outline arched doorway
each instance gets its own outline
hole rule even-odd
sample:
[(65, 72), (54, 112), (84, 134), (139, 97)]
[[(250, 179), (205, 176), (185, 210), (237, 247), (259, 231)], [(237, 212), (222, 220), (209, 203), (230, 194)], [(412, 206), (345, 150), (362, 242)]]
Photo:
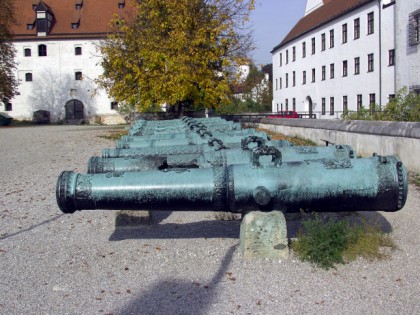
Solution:
[(312, 117), (313, 111), (313, 104), (312, 100), (310, 96), (307, 96), (305, 100), (305, 111), (308, 112), (309, 112), (309, 116)]
[(76, 99), (72, 99), (65, 104), (65, 120), (81, 119), (82, 121), (84, 118), (84, 106), (82, 102)]

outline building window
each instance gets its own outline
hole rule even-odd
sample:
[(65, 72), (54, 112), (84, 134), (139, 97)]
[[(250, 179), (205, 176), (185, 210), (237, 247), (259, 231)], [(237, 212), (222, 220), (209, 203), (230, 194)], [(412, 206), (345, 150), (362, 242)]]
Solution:
[(282, 53), (280, 53), (279, 58), (279, 64), (281, 68), (282, 65)]
[(42, 44), (38, 46), (38, 56), (42, 57), (43, 56), (47, 56), (47, 46), (43, 44)]
[(75, 74), (75, 80), (81, 80), (83, 79), (83, 75), (81, 71), (76, 71)]
[(312, 71), (312, 82), (315, 82), (315, 68), (313, 68)]
[(354, 57), (354, 74), (357, 75), (360, 73), (360, 57), (356, 57), (355, 59)]
[(24, 51), (24, 56), (27, 57), (31, 57), (31, 49), (29, 48), (25, 48)]
[(394, 66), (395, 64), (395, 49), (391, 49), (393, 50), (389, 50), (389, 66)]
[(303, 83), (302, 82), (303, 85), (306, 84), (306, 71), (303, 71), (303, 76), (302, 81)]
[(362, 96), (363, 95), (359, 94), (357, 96), (357, 111), (360, 111), (362, 107)]
[(292, 61), (295, 61), (296, 59), (296, 49), (295, 45), (292, 49)]
[(370, 12), (372, 13), (368, 13), (368, 34), (373, 34), (374, 32), (374, 12)]
[(409, 15), (409, 30), (408, 34), (409, 40), (409, 45), (412, 46), (418, 45), (420, 42), (420, 10), (417, 10)]
[(118, 102), (114, 101), (112, 102), (111, 103), (111, 110), (117, 110), (118, 108)]
[(326, 111), (326, 99), (324, 98), (322, 98), (322, 104), (321, 111), (321, 115), (325, 115)]
[(334, 46), (334, 30), (330, 30), (330, 48), (333, 48)]
[(76, 10), (81, 10), (83, 6), (83, 0), (76, 0), (76, 2), (75, 6)]
[(10, 111), (14, 110), (12, 108), (12, 103), (8, 102), (9, 101), (4, 101), (5, 107), (5, 111)]
[(342, 103), (343, 107), (343, 113), (346, 113), (348, 110), (348, 98), (347, 96), (343, 96), (343, 105)]
[(310, 53), (315, 54), (315, 47), (316, 49), (315, 44), (315, 38), (312, 38), (311, 40), (312, 48), (312, 52)]
[(285, 111), (288, 111), (288, 99), (286, 99), (285, 102)]
[(344, 62), (343, 60), (343, 71), (342, 73), (343, 77), (346, 77), (348, 73), (348, 64), (346, 59)]
[(303, 42), (302, 45), (302, 58), (305, 58), (306, 56), (306, 42)]
[(334, 97), (330, 97), (330, 115), (334, 115)]
[(25, 80), (26, 82), (30, 82), (33, 81), (32, 73), (25, 73)]
[(354, 39), (356, 39), (360, 38), (360, 19), (358, 18), (354, 20)]
[(324, 51), (326, 48), (326, 42), (325, 33), (324, 33), (322, 34), (321, 35), (321, 51)]
[(278, 90), (278, 79), (276, 79), (276, 90)]
[(368, 72), (373, 72), (374, 70), (374, 54), (372, 53), (373, 54), (368, 54)]
[(335, 73), (334, 64), (330, 64), (330, 79), (333, 79), (334, 77), (334, 73), (335, 75), (334, 71)]
[(343, 24), (342, 27), (342, 43), (347, 43), (348, 32), (347, 31), (347, 24)]
[(293, 110), (295, 113), (296, 111), (296, 98), (293, 98), (292, 100), (293, 104), (292, 102)]
[(288, 88), (288, 75), (286, 72), (286, 78), (285, 87)]
[(75, 48), (75, 55), (82, 55), (82, 47), (78, 47), (80, 46), (76, 47)]
[(279, 81), (279, 89), (282, 89), (282, 78), (280, 78)]
[(286, 50), (286, 59), (285, 63), (288, 64), (289, 58), (288, 50)]
[(27, 24), (27, 30), (33, 30), (34, 28), (34, 24), (33, 23), (31, 24)]
[(326, 66), (322, 66), (322, 69), (321, 80), (325, 80), (326, 74)]
[(376, 96), (373, 92), (372, 94), (369, 94), (369, 105), (370, 113), (374, 113), (375, 112), (376, 102)]
[(295, 86), (296, 80), (296, 76), (295, 71), (293, 71), (292, 78), (292, 82), (293, 86)]

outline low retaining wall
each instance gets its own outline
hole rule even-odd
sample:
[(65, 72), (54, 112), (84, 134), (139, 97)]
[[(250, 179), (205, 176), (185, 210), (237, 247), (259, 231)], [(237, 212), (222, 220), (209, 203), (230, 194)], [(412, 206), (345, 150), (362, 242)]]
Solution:
[(248, 126), (258, 127), (290, 136), (297, 136), (309, 139), (321, 145), (325, 144), (324, 140), (337, 144), (346, 144), (352, 146), (356, 152), (356, 155), (365, 157), (370, 156), (375, 153), (382, 155), (396, 155), (402, 160), (409, 171), (420, 172), (420, 122), (393, 122), (371, 121), (345, 121), (337, 120), (331, 121), (323, 120), (301, 119), (271, 119), (267, 118), (259, 119), (250, 119), (242, 119), (242, 123)]

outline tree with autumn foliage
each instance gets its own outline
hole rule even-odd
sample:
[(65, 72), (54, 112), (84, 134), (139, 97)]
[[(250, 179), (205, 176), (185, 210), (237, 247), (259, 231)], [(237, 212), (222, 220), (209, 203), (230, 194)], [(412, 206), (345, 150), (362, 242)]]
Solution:
[(16, 68), (16, 64), (14, 60), (15, 54), (15, 50), (11, 41), (12, 37), (12, 34), (10, 30), (11, 25), (14, 21), (14, 12), (13, 1), (0, 1), (0, 101), (9, 100), (16, 94), (18, 84), (13, 72)]
[(132, 3), (136, 10), (136, 15), (131, 20), (117, 16), (112, 20), (113, 33), (99, 46), (103, 57), (104, 72), (97, 82), (117, 101), (122, 102), (139, 111), (159, 109), (162, 104), (173, 106), (179, 110), (185, 107), (196, 109), (219, 107), (229, 102), (230, 82), (236, 79), (237, 67), (252, 48), (251, 32), (246, 27), (250, 12), (254, 7), (254, 0), (137, 0)]

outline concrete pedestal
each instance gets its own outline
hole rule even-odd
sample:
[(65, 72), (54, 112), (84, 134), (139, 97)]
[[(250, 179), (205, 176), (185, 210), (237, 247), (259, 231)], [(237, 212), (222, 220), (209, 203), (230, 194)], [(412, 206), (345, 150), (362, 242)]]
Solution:
[(240, 229), (240, 246), (241, 252), (244, 258), (280, 258), (287, 259), (289, 254), (286, 221), (283, 213), (279, 211), (264, 212), (254, 211), (246, 214), (243, 219)]
[(151, 216), (149, 211), (140, 211), (126, 210), (122, 210), (116, 212), (115, 227), (118, 228), (134, 228), (139, 226), (140, 225), (149, 225), (151, 222)]

